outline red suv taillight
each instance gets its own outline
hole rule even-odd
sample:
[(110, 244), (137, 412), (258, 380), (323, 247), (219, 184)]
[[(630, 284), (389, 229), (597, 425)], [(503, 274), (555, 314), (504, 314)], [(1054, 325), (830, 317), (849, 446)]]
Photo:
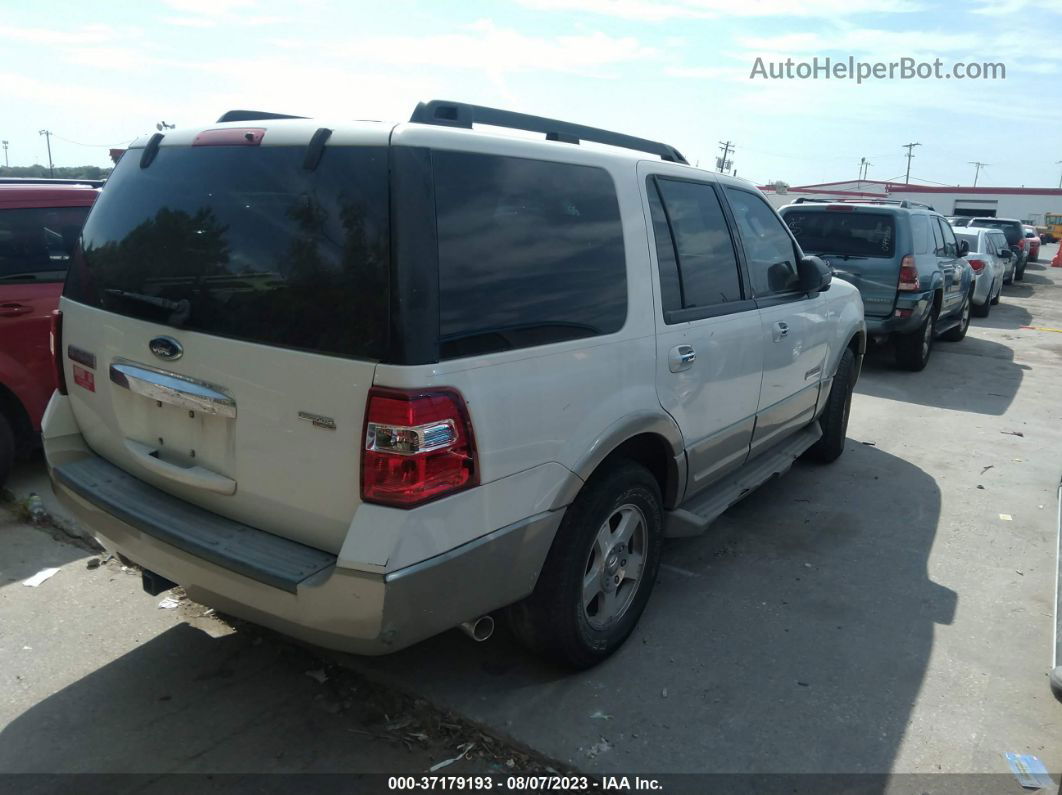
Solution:
[(1016, 245), (1018, 249), (1024, 251), (1026, 244), (1026, 238), (1018, 238)]
[(901, 261), (898, 285), (898, 290), (903, 291), (917, 291), (921, 289), (918, 273), (913, 256), (907, 254)]
[(368, 394), (361, 471), (361, 500), (404, 508), (413, 507), (476, 485), (479, 478), (474, 437), (464, 400), (458, 391), (450, 389), (410, 390), (373, 387)]
[(970, 258), (967, 260), (975, 272), (979, 273), (983, 271), (986, 266), (986, 262), (980, 259)]
[(63, 363), (62, 344), (62, 311), (57, 309), (53, 311), (51, 317), (50, 346), (54, 369), (57, 388), (61, 395), (67, 395), (67, 390)]

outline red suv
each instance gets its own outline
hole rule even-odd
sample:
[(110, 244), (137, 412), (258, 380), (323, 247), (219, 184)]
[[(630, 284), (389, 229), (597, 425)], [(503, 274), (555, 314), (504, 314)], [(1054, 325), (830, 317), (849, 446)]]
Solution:
[(38, 443), (41, 418), (56, 384), (56, 372), (50, 349), (50, 334), (53, 313), (57, 308), (70, 257), (90, 208), (98, 194), (97, 182), (24, 181), (0, 183), (0, 486), (6, 481), (16, 454), (32, 449)]

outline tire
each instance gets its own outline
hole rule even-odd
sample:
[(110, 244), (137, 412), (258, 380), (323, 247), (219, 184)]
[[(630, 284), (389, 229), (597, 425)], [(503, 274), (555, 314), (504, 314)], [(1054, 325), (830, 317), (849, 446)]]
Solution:
[(936, 310), (932, 310), (917, 330), (906, 334), (893, 334), (896, 362), (901, 368), (916, 372), (923, 370), (928, 362), (931, 354), (935, 334)]
[[(663, 536), (663, 507), (658, 483), (645, 467), (630, 461), (620, 461), (593, 476), (566, 511), (532, 595), (508, 609), (509, 624), (517, 638), (531, 650), (573, 668), (586, 669), (604, 660), (621, 646), (633, 630), (651, 594), (658, 570)], [(635, 578), (629, 578), (632, 561), (641, 549), (641, 570)], [(621, 524), (630, 532), (626, 545), (616, 541)], [(598, 577), (589, 577), (594, 568), (601, 573)]]
[(1005, 282), (1005, 275), (1004, 278), (1001, 282), (994, 295), (991, 299), (989, 303), (993, 306), (998, 305), (1001, 297), (1002, 287)]
[(972, 314), (980, 318), (987, 318), (990, 314), (992, 303), (993, 305), (995, 299), (989, 298), (981, 305), (973, 305)]
[(950, 342), (959, 342), (965, 337), (969, 328), (972, 309), (972, 293), (969, 293), (966, 297), (960, 311), (960, 320), (959, 325), (953, 327), (941, 335), (941, 339)]
[(15, 455), (15, 438), (9, 420), (0, 412), (0, 488), (5, 484), (11, 472), (13, 466)]
[(839, 361), (825, 409), (818, 420), (822, 431), (822, 437), (806, 451), (805, 457), (819, 463), (832, 463), (843, 453), (845, 443), (850, 410), (856, 375), (855, 356), (851, 349), (846, 348)]
[(1016, 267), (1015, 273), (1013, 279), (1016, 281), (1023, 281), (1025, 271), (1026, 263), (1023, 262), (1021, 265)]

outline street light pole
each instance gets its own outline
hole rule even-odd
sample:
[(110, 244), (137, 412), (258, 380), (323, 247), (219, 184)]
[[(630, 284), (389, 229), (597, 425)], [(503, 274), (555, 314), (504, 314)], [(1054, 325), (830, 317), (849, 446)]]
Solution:
[(922, 144), (914, 142), (903, 145), (902, 146), (908, 150), (907, 155), (907, 169), (905, 179), (905, 184), (909, 184), (910, 171), (911, 165), (911, 160), (913, 156), (913, 148)]
[(39, 135), (45, 135), (47, 147), (49, 166), (49, 171), (50, 177), (54, 178), (54, 170), (51, 151), (50, 148), (50, 137), (52, 134), (48, 129), (43, 129), (39, 131)]
[(8, 156), (8, 151), (9, 143), (6, 139), (1, 142), (2, 143), (3, 153), (4, 155), (5, 167), (9, 167)]

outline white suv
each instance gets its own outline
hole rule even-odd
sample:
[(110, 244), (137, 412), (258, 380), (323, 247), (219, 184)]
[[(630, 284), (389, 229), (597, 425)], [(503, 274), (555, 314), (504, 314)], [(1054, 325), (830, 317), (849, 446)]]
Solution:
[[(179, 583), (194, 600), (325, 646), (372, 654), (393, 651), (460, 624), (480, 638), (490, 632), (489, 612), (507, 607), (515, 632), (529, 646), (575, 666), (592, 666), (623, 644), (650, 597), (664, 537), (700, 533), (721, 512), (804, 453), (829, 462), (843, 450), (850, 400), (866, 344), (859, 292), (800, 250), (784, 224), (752, 184), (691, 167), (668, 145), (552, 120), (437, 100), (419, 106), (408, 124), (321, 122), (245, 111), (227, 113), (214, 127), (156, 134), (127, 150), (91, 212), (65, 288), (55, 343), (65, 384), (50, 402), (42, 432), (55, 491), (104, 543), (143, 566), (145, 588), (153, 594)], [(546, 134), (544, 140), (473, 129), (473, 122)]]

